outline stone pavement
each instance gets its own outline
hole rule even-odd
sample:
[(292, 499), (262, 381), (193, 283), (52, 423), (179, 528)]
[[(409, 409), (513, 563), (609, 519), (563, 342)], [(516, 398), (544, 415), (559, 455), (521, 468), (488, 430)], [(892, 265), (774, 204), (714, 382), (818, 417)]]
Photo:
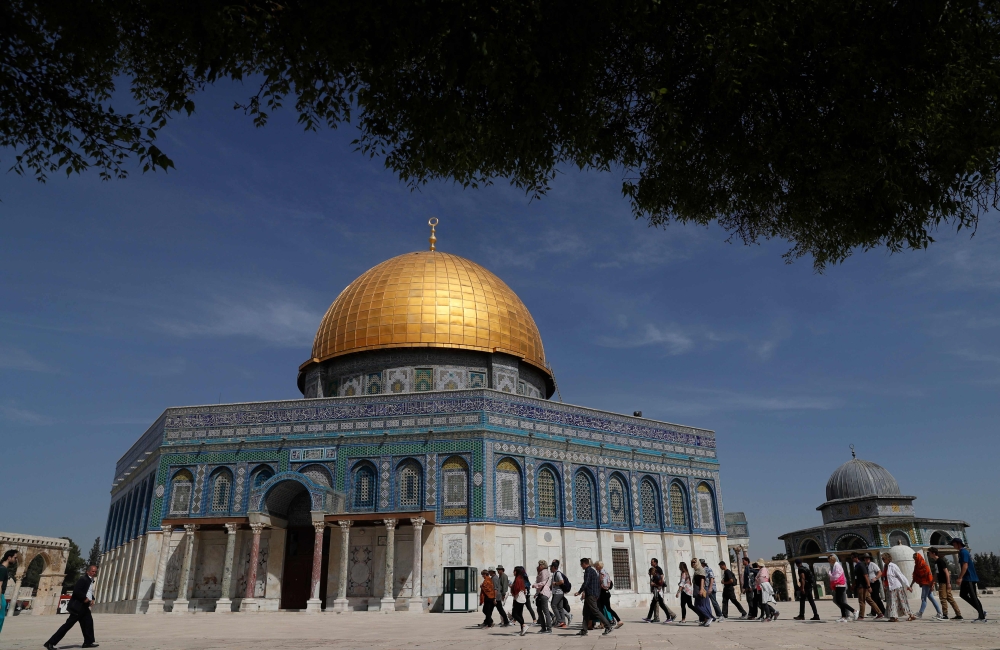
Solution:
[[(102, 649), (134, 648), (142, 650), (175, 649), (193, 650), (224, 649), (241, 650), (337, 648), (466, 648), (479, 646), (489, 650), (560, 648), (613, 650), (753, 648), (843, 649), (851, 650), (894, 648), (917, 649), (1000, 649), (1000, 624), (922, 620), (909, 623), (873, 622), (835, 623), (836, 609), (830, 600), (818, 603), (823, 622), (814, 623), (789, 620), (797, 613), (797, 604), (781, 603), (781, 619), (772, 623), (728, 621), (703, 629), (693, 622), (681, 625), (643, 624), (644, 609), (620, 609), (626, 625), (606, 638), (595, 632), (584, 638), (575, 637), (576, 630), (560, 630), (550, 635), (536, 635), (537, 627), (530, 627), (526, 637), (517, 636), (514, 628), (473, 629), (482, 619), (481, 613), (424, 615), (364, 613), (306, 615), (298, 613), (164, 615), (160, 616), (102, 614), (95, 616), (96, 637)], [(0, 637), (0, 650), (37, 649), (64, 620), (66, 616), (29, 616), (8, 617)], [(78, 627), (66, 636), (61, 648), (78, 648), (82, 642)], [(984, 597), (986, 611), (1000, 613), (1000, 596)]]

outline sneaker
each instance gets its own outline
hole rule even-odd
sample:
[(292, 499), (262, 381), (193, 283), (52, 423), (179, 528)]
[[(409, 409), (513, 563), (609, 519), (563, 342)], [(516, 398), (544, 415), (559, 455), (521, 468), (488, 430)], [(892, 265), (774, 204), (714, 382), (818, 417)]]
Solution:
[(793, 620), (798, 620), (800, 621), (805, 620), (805, 617), (803, 616), (797, 616), (793, 617)]
[(821, 620), (819, 616), (817, 615), (808, 620), (815, 621), (819, 621)]
[(838, 623), (848, 622), (847, 621), (848, 619), (843, 617), (840, 618), (835, 621)]
[(744, 620), (748, 617), (746, 616), (748, 615), (744, 614), (740, 616), (738, 620)]
[(646, 618), (642, 618), (642, 621), (649, 623), (653, 622), (654, 619)]
[(874, 617), (876, 621), (884, 618), (884, 616), (883, 614), (879, 614)]
[(917, 615), (916, 613), (916, 618), (921, 619), (922, 619), (923, 613), (923, 612), (918, 611)]
[(775, 610), (775, 612), (772, 618), (772, 620), (777, 620), (779, 616), (780, 612), (777, 610)]
[(578, 635), (576, 636), (586, 636), (588, 635), (588, 631), (585, 629), (576, 634)]
[(711, 619), (707, 620), (706, 621), (704, 626), (706, 627), (708, 627), (711, 625), (712, 621)]
[(526, 629), (522, 627), (519, 634), (520, 636), (524, 636), (526, 633)]
[(945, 619), (947, 618), (941, 615), (936, 615), (932, 618), (935, 620), (939, 621), (943, 620), (947, 620)]
[(960, 615), (956, 615), (951, 619), (954, 620), (964, 620), (962, 616)]
[(675, 622), (676, 620), (676, 618), (668, 618), (667, 620), (663, 621), (663, 624), (671, 624)]
[(858, 618), (857, 613), (855, 612), (851, 612), (851, 619), (852, 621), (856, 621)]
[(557, 627), (562, 628), (567, 628), (567, 624), (564, 622), (558, 624)]
[(606, 635), (610, 634), (613, 630), (615, 628), (610, 627), (606, 627), (608, 628), (605, 628), (602, 634), (602, 635)]

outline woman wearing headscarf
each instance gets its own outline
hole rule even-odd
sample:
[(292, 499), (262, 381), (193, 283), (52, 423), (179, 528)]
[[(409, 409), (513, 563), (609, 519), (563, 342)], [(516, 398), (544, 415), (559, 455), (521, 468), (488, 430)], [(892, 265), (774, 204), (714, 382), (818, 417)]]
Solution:
[(694, 609), (694, 604), (692, 600), (692, 593), (693, 591), (691, 577), (685, 562), (680, 562), (679, 567), (680, 573), (680, 577), (678, 581), (678, 589), (675, 595), (680, 598), (681, 608), (681, 623), (686, 622), (687, 607)]
[(520, 635), (525, 636), (525, 624), (523, 616), (523, 609), (528, 600), (529, 595), (530, 585), (525, 569), (521, 566), (514, 567), (514, 579), (511, 585), (511, 592), (513, 599), (512, 619), (516, 621), (520, 624)]
[(928, 600), (930, 600), (936, 611), (936, 619), (943, 620), (941, 607), (934, 594), (933, 586), (934, 584), (934, 576), (928, 564), (921, 553), (917, 552), (914, 555), (914, 563), (913, 578), (907, 590), (911, 592), (914, 584), (918, 584), (921, 588), (921, 605), (916, 617), (921, 618), (924, 612)]
[(838, 556), (834, 554), (829, 554), (828, 559), (830, 566), (829, 574), (830, 586), (834, 593), (833, 597), (835, 604), (837, 604), (841, 611), (841, 617), (837, 622), (844, 622), (850, 620), (857, 620), (857, 616), (854, 609), (847, 602), (847, 585), (845, 572), (839, 560)]
[(706, 627), (710, 625), (714, 618), (707, 590), (707, 575), (703, 567), (695, 560), (691, 563), (694, 568), (693, 586), (694, 594), (694, 610), (698, 614), (701, 625)]
[(888, 597), (886, 603), (887, 607), (886, 614), (890, 622), (897, 622), (900, 615), (906, 616), (908, 621), (916, 620), (910, 609), (907, 596), (907, 582), (903, 573), (893, 561), (890, 553), (883, 553), (883, 581)]

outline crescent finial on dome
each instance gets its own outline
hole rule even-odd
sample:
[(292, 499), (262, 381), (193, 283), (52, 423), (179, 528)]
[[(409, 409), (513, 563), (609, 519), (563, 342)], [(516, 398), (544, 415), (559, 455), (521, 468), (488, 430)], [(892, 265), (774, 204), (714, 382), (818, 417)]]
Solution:
[(436, 237), (435, 230), (436, 226), (439, 222), (438, 218), (433, 217), (428, 220), (428, 224), (431, 228), (431, 232), (429, 240), (430, 244), (430, 251), (435, 251), (437, 238)]

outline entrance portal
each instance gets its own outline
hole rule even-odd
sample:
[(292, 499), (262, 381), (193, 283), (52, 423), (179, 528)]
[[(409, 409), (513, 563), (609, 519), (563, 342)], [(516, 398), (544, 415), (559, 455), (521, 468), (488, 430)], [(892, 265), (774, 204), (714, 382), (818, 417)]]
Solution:
[[(311, 596), (313, 562), (314, 558), (315, 534), (311, 517), (311, 498), (309, 493), (301, 484), (294, 481), (287, 481), (279, 484), (267, 497), (267, 508), (269, 512), (285, 519), (287, 523), (279, 608), (297, 610), (305, 609)], [(319, 599), (325, 604), (326, 594), (326, 575), (328, 564), (328, 551), (329, 529), (324, 529), (321, 563)]]

